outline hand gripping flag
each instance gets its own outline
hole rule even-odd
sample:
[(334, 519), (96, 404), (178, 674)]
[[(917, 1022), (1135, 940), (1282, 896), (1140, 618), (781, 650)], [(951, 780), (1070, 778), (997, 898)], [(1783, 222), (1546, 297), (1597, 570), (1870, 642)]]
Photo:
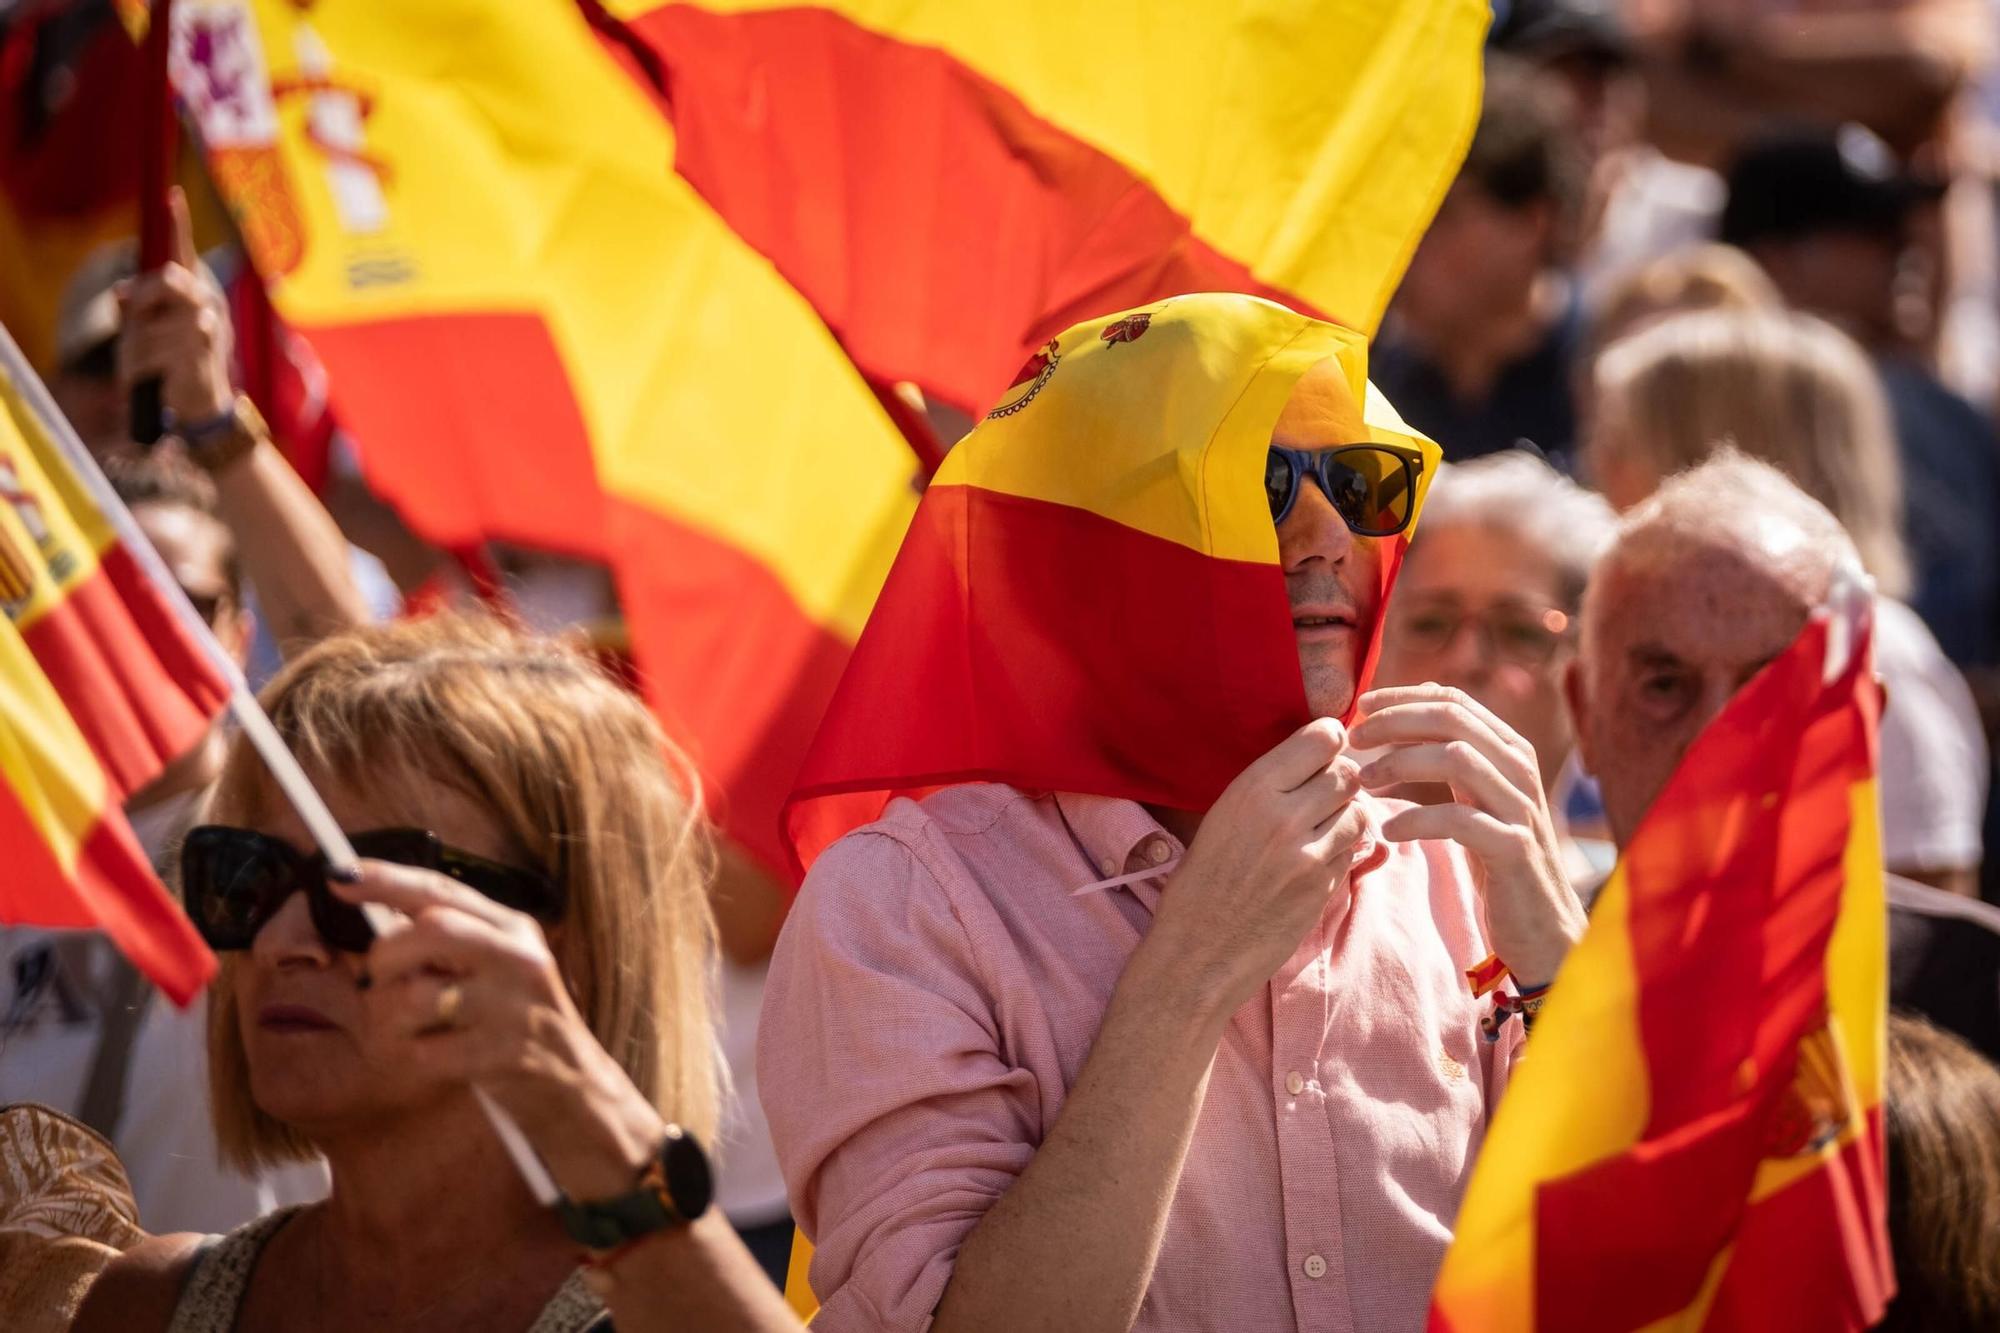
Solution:
[(214, 959), (157, 879), (125, 820), (120, 804), (198, 741), (228, 699), (228, 685), (167, 604), (56, 443), (53, 408), (10, 339), (0, 334), (0, 653), (0, 842), (10, 861), (0, 880), (0, 922), (100, 929), (176, 1003), (186, 1004), (214, 972)]
[(1788, 650), (1745, 686), (1698, 738), (1638, 829), (1551, 993), (1482, 1150), (1433, 1299), (1431, 1333), (1747, 1333), (1751, 1330), (1862, 1330), (1879, 1318), (1894, 1284), (1886, 1236), (1881, 1098), (1886, 996), (1885, 901), (1875, 782), (1880, 691), (1873, 677), (1869, 600), (1852, 574)]
[[(806, 865), (837, 836), (875, 817), (890, 797), (972, 780), (1112, 796), (1186, 809), (1205, 809), (1246, 766), (1310, 718), (1263, 474), (1275, 423), (1301, 376), (1325, 364), (1343, 399), (1343, 439), (1391, 444), (1414, 457), (1411, 528), (1440, 454), (1366, 384), (1363, 337), (1251, 296), (1198, 293), (1085, 323), (1049, 341), (979, 427), (954, 448), (930, 485), (809, 756), (788, 816), (799, 856)], [(1382, 612), (1410, 530), (1383, 541), (1380, 586), (1365, 633), (1361, 678), (1372, 668)]]

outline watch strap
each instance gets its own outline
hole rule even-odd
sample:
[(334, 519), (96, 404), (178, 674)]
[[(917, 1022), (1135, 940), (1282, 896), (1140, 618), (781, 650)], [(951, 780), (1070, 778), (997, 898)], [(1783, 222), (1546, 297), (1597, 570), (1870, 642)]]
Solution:
[(261, 414), (247, 395), (238, 393), (226, 409), (213, 417), (190, 423), (175, 423), (174, 432), (182, 441), (190, 458), (207, 472), (217, 474), (270, 438), (268, 428)]
[[(659, 1231), (687, 1224), (707, 1208), (710, 1193), (705, 1156), (696, 1142), (676, 1126), (671, 1126), (661, 1148), (647, 1163), (634, 1190), (611, 1199), (580, 1202), (560, 1195), (554, 1208), (568, 1236), (587, 1249), (600, 1252), (612, 1250)], [(699, 1179), (693, 1188), (681, 1187), (691, 1197), (677, 1198), (676, 1177), (685, 1178), (691, 1170)]]

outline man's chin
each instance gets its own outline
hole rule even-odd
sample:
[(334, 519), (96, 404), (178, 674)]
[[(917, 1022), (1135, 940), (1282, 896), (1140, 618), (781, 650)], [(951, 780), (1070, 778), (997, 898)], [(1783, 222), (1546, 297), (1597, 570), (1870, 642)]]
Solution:
[(1342, 718), (1351, 709), (1355, 695), (1354, 680), (1351, 672), (1341, 668), (1326, 666), (1302, 666), (1302, 675), (1309, 712), (1316, 718)]

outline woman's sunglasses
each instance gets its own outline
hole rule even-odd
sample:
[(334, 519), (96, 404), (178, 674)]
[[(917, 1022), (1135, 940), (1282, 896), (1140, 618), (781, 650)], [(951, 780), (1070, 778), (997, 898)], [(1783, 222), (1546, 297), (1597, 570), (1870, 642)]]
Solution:
[[(245, 950), (295, 891), (304, 890), (312, 923), (326, 945), (345, 952), (366, 952), (376, 935), (359, 908), (335, 898), (328, 887), (324, 855), (304, 855), (282, 841), (248, 829), (206, 824), (188, 832), (181, 853), (182, 887), (187, 911), (203, 939), (216, 951)], [(399, 828), (354, 833), (349, 839), (357, 856), (436, 871), (468, 886), (497, 902), (551, 924), (561, 919), (565, 898), (558, 884), (541, 873), (507, 866), (447, 846), (429, 831)]]
[(1386, 538), (1404, 531), (1410, 523), (1423, 456), (1416, 451), (1385, 444), (1360, 444), (1308, 451), (1272, 445), (1267, 456), (1265, 486), (1273, 523), (1282, 523), (1294, 507), (1303, 478), (1311, 478), (1355, 535)]

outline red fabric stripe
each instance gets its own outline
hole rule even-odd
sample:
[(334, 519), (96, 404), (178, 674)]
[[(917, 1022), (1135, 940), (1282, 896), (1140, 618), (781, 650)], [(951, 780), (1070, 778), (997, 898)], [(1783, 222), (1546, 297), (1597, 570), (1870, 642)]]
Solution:
[(1298, 298), (1257, 281), (1245, 266), (1194, 236), (1187, 221), (1133, 170), (1029, 110), (1012, 92), (939, 51), (868, 31), (829, 11), (804, 7), (724, 15), (670, 3), (633, 20), (624, 30), (650, 57), (627, 67), (660, 77), (677, 140), (675, 168), (809, 299), (864, 372), (877, 381), (913, 380), (928, 394), (974, 414), (984, 411), (1033, 349), (1080, 319), (1185, 292), (1223, 290), (1268, 296), (1310, 314)]
[(604, 559), (603, 508), (588, 434), (558, 352), (542, 320), (528, 313), (464, 313), (297, 327), (322, 360), (341, 423), (360, 443), (365, 476), (421, 535), (444, 547), (466, 546), (490, 539), (510, 541), (590, 559)]
[(782, 880), (792, 879), (791, 860), (780, 835), (779, 812), (850, 653), (850, 645), (803, 612), (769, 570), (735, 548), (641, 505), (607, 496), (607, 530), (620, 556), (617, 574), (642, 690), (662, 725), (690, 750), (703, 773), (714, 812), (727, 833)]
[(158, 881), (120, 811), (108, 809), (84, 839), (74, 876), (67, 874), (13, 792), (0, 783), (0, 847), (7, 849), (8, 873), (0, 878), (0, 922), (41, 926), (104, 929), (117, 947), (176, 1003), (185, 1006), (216, 971), (216, 960)]
[(74, 587), (62, 601), (27, 627), (22, 636), (103, 766), (117, 802), (137, 791), (198, 740), (227, 701), (227, 685), (183, 630), (162, 596), (122, 545), (113, 545), (102, 558), (98, 569)]
[[(1276, 565), (1216, 559), (1079, 509), (968, 486), (934, 487), (922, 503), (801, 776), (789, 824), (806, 865), (832, 839), (880, 809), (889, 792), (963, 781), (1004, 781), (1031, 788), (1087, 792), (1188, 809), (1204, 809), (1247, 765), (1301, 725), (1307, 714), (1283, 580)], [(822, 802), (821, 797), (873, 792), (860, 801)]]

